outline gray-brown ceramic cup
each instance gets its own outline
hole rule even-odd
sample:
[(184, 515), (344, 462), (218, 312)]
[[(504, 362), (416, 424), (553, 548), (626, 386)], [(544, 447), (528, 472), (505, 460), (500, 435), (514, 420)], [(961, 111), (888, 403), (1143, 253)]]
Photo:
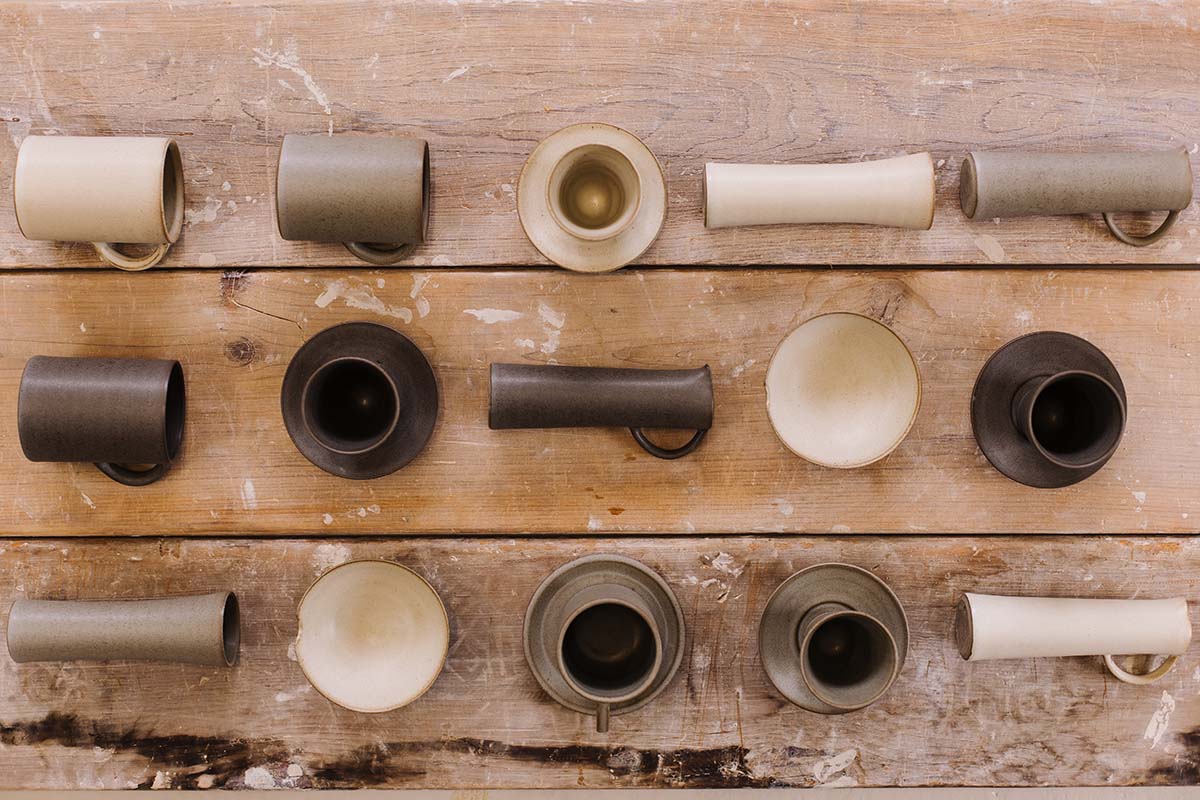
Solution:
[(424, 242), (428, 225), (430, 186), (429, 149), (424, 140), (393, 136), (332, 135), (286, 135), (280, 148), (276, 184), (276, 209), (279, 231), (284, 240), (344, 243), (355, 256), (375, 265), (391, 265), (402, 258), (410, 245)]
[(138, 600), (98, 601), (15, 600), (10, 611), (7, 630), (7, 645), (11, 658), (16, 662), (95, 660), (143, 660), (176, 662), (217, 666), (233, 666), (237, 661), (240, 643), (240, 614), (236, 594), (227, 591), (200, 595)]
[(838, 711), (850, 711), (865, 707), (881, 697), (899, 675), (900, 659), (895, 640), (884, 624), (874, 616), (837, 603), (823, 603), (808, 611), (801, 620), (796, 633), (800, 656), (800, 673), (805, 684), (815, 697)]
[[(1128, 244), (1140, 246), (1152, 243), (1166, 233), (1178, 217), (1179, 212), (1191, 203), (1193, 190), (1192, 172), (1188, 153), (1183, 147), (1165, 151), (1132, 151), (1084, 153), (1008, 151), (972, 151), (963, 162), (960, 174), (960, 202), (963, 212), (972, 220), (1004, 217), (1101, 213), (1113, 236)], [(1168, 216), (1156, 231), (1143, 237), (1128, 234), (1113, 220), (1113, 212), (1156, 212), (1168, 212)]]
[[(164, 476), (178, 456), (184, 434), (185, 396), (183, 369), (178, 361), (158, 359), (96, 358), (33, 356), (25, 365), (18, 396), (18, 435), (26, 459), (37, 462), (93, 462), (105, 475), (127, 486), (148, 485)], [(146, 469), (133, 469), (133, 465), (153, 465)]]

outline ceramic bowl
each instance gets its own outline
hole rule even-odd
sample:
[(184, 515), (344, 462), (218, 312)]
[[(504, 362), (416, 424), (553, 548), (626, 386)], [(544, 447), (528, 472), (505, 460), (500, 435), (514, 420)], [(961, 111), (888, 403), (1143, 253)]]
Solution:
[(888, 327), (868, 317), (854, 313), (840, 312), (819, 315), (801, 324), (784, 338), (772, 357), (766, 376), (767, 412), (778, 437), (793, 453), (811, 462), (827, 467), (854, 468), (876, 462), (891, 453), (907, 435), (918, 413), (921, 397), (920, 377), (914, 357), (897, 335)]
[(298, 608), (299, 627), (296, 642), (296, 658), (306, 678), (327, 699), (350, 710), (372, 713), (397, 709), (416, 700), (430, 688), (443, 668), (449, 644), (449, 621), (437, 592), (421, 576), (406, 567), (387, 561), (368, 560), (344, 563), (324, 573), (306, 592)]

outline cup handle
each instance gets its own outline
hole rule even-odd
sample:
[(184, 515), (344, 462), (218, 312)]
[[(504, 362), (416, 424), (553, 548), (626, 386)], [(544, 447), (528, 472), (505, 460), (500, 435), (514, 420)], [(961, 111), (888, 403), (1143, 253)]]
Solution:
[(693, 437), (685, 444), (675, 449), (667, 449), (659, 446), (650, 441), (641, 428), (629, 428), (635, 440), (646, 452), (658, 458), (668, 460), (677, 459), (690, 453), (696, 449), (705, 437), (708, 429), (697, 430)]
[(597, 705), (596, 724), (596, 729), (598, 733), (607, 733), (609, 730), (610, 705), (606, 703), (602, 703)]
[(1144, 236), (1138, 236), (1132, 235), (1123, 230), (1115, 221), (1111, 212), (1103, 212), (1103, 219), (1111, 234), (1120, 241), (1131, 246), (1140, 247), (1146, 246), (1156, 241), (1166, 234), (1173, 225), (1180, 214), (1180, 210), (1171, 210), (1158, 228), (1151, 233)]
[(396, 263), (403, 258), (412, 245), (405, 244), (382, 246), (368, 243), (356, 242), (345, 242), (345, 246), (353, 255), (366, 262), (379, 266), (388, 266)]
[(1155, 669), (1146, 673), (1130, 673), (1117, 665), (1112, 655), (1104, 655), (1103, 660), (1110, 673), (1123, 682), (1136, 685), (1145, 685), (1156, 681), (1166, 675), (1175, 665), (1178, 659), (1178, 655), (1170, 655)]
[(169, 463), (157, 464), (147, 470), (139, 471), (130, 469), (122, 465), (104, 462), (98, 462), (94, 464), (100, 472), (115, 481), (127, 486), (144, 486), (155, 482), (165, 476), (171, 465)]
[(104, 242), (92, 242), (99, 256), (113, 266), (126, 271), (141, 271), (156, 265), (163, 258), (170, 247), (170, 243), (160, 244), (149, 254), (141, 258), (130, 258), (119, 252), (113, 244)]

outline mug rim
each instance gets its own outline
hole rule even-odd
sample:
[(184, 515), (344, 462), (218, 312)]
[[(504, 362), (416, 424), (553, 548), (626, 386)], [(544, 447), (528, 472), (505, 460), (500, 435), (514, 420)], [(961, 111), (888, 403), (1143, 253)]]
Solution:
[[(402, 400), (399, 388), (385, 369), (375, 361), (356, 355), (342, 355), (325, 361), (308, 376), (300, 392), (300, 420), (309, 434), (322, 446), (332, 452), (342, 455), (356, 455), (372, 451), (388, 440), (398, 427), (402, 411)], [(317, 431), (309, 418), (309, 403), (308, 396), (315, 379), (329, 368), (344, 362), (359, 362), (370, 367), (385, 380), (395, 401), (395, 410), (385, 430), (372, 439), (369, 445), (354, 449), (343, 449), (330, 444), (325, 435)]]
[(1127, 422), (1127, 407), (1116, 387), (1102, 376), (1089, 370), (1073, 369), (1057, 372), (1044, 376), (1030, 399), (1028, 413), (1021, 418), (1022, 435), (1027, 430), (1033, 432), (1032, 416), (1034, 407), (1044, 391), (1051, 385), (1063, 379), (1071, 377), (1085, 377), (1096, 381), (1101, 384), (1108, 390), (1120, 413), (1120, 423), (1112, 445), (1097, 457), (1085, 463), (1073, 463), (1065, 461), (1050, 451), (1041, 443), (1036, 435), (1026, 437), (1040, 455), (1061, 468), (1083, 470), (1104, 463), (1116, 452), (1121, 442)]
[[(636, 698), (652, 685), (662, 665), (663, 651), (661, 636), (654, 621), (634, 605), (620, 598), (597, 598), (581, 606), (570, 614), (563, 622), (557, 636), (556, 661), (562, 676), (567, 685), (581, 696), (595, 703), (613, 706)], [(600, 696), (588, 691), (574, 679), (563, 658), (563, 646), (566, 634), (571, 624), (584, 612), (598, 606), (607, 604), (620, 605), (634, 612), (646, 623), (652, 634), (655, 648), (654, 660), (645, 677), (632, 691), (610, 697)]]
[[(800, 657), (799, 673), (807, 689), (819, 700), (837, 709), (848, 711), (858, 710), (874, 703), (888, 691), (898, 676), (901, 668), (898, 646), (891, 632), (883, 622), (873, 615), (847, 606), (846, 608), (829, 612), (816, 624), (812, 626), (798, 645)], [(868, 621), (884, 634), (889, 645), (892, 656), (892, 667), (887, 680), (877, 692), (863, 703), (842, 703), (831, 699), (815, 686), (807, 666), (806, 652), (816, 631), (833, 618), (854, 617)]]
[[(600, 242), (619, 236), (631, 227), (641, 209), (643, 177), (633, 160), (623, 151), (608, 142), (584, 142), (569, 150), (558, 159), (548, 173), (545, 189), (545, 196), (546, 207), (551, 217), (562, 230), (572, 236), (591, 242)], [(601, 148), (614, 154), (628, 164), (635, 177), (637, 192), (636, 201), (622, 215), (625, 219), (618, 218), (615, 222), (602, 228), (592, 230), (562, 218), (558, 210), (558, 204), (552, 194), (555, 176), (562, 167), (563, 162), (580, 151), (595, 148)]]

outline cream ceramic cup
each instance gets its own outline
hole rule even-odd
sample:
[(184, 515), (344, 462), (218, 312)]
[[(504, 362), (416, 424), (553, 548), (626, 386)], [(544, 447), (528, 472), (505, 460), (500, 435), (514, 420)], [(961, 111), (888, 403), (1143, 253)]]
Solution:
[(793, 453), (809, 461), (827, 467), (852, 468), (874, 463), (892, 452), (907, 435), (919, 410), (921, 395), (919, 371), (911, 352), (890, 328), (868, 317), (854, 313), (838, 312), (812, 317), (788, 334), (777, 348), (767, 369), (766, 386), (768, 415), (778, 437)]
[[(18, 153), (14, 181), (14, 202), (18, 225), (23, 235), (29, 240), (91, 242), (104, 260), (120, 269), (134, 271), (146, 269), (158, 263), (181, 232), (184, 215), (184, 183), (180, 153), (174, 140), (164, 137), (86, 137), (30, 136), (24, 140)], [(126, 256), (117, 249), (118, 244), (156, 245), (151, 254), (138, 258)]]

